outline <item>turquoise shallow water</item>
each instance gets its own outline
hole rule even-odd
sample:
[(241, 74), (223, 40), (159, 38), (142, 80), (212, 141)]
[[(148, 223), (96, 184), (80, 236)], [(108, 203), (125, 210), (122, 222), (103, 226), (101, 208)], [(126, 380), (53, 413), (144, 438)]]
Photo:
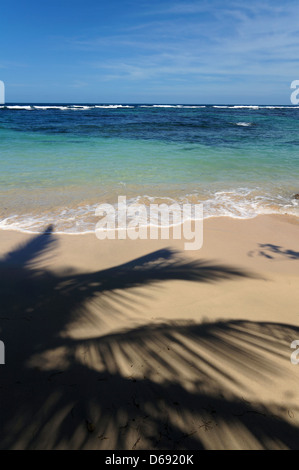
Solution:
[(98, 203), (107, 202), (115, 204), (119, 195), (126, 195), (128, 200), (146, 203), (168, 201), (204, 203), (204, 217), (225, 215), (246, 218), (265, 213), (287, 213), (299, 217), (298, 201), (292, 196), (299, 191), (299, 107), (182, 106), (124, 105), (29, 105), (12, 105), (0, 108), (0, 192), (1, 198), (0, 227), (37, 231), (49, 223), (55, 223), (56, 230), (73, 233), (93, 230), (96, 222), (94, 211)]

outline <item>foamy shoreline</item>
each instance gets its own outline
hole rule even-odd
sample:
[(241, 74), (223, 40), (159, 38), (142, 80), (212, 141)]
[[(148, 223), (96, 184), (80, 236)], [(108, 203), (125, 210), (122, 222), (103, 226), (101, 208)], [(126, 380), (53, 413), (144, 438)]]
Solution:
[[(194, 209), (198, 204), (202, 204), (204, 220), (226, 217), (239, 220), (247, 220), (264, 215), (282, 215), (299, 218), (299, 208), (298, 201), (287, 194), (283, 196), (261, 195), (259, 191), (252, 191), (248, 189), (232, 191), (218, 191), (209, 198), (204, 200), (195, 193), (173, 196), (150, 196), (146, 195), (140, 196), (119, 196), (125, 199), (127, 208), (141, 205), (147, 213), (138, 219), (140, 225), (149, 227), (152, 225), (150, 211), (151, 206), (166, 204), (175, 218), (175, 213), (181, 218), (184, 205), (188, 205)], [(107, 198), (98, 203), (92, 202), (70, 206), (54, 207), (43, 211), (35, 209), (33, 212), (17, 213), (17, 207), (14, 214), (6, 214), (0, 218), (0, 230), (13, 230), (25, 233), (40, 233), (49, 225), (53, 225), (55, 233), (80, 234), (93, 233), (99, 220), (96, 211), (100, 204), (109, 204), (113, 212), (113, 217), (118, 217), (120, 213), (119, 205), (116, 201), (120, 198), (109, 194)], [(170, 220), (169, 225), (172, 225)]]

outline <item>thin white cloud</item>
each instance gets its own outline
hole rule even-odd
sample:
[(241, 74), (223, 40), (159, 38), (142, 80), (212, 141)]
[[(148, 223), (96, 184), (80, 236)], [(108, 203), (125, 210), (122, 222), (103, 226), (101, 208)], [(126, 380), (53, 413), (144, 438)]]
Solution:
[(275, 86), (285, 89), (291, 81), (298, 78), (299, 36), (299, 12), (294, 7), (294, 2), (288, 2), (283, 5), (275, 1), (258, 2), (255, 0), (249, 3), (235, 1), (226, 3), (218, 1), (206, 2), (180, 2), (164, 5), (159, 9), (154, 7), (147, 12), (148, 22), (144, 14), (139, 23), (126, 24), (115, 34), (110, 35), (106, 31), (97, 37), (84, 37), (67, 39), (67, 46), (76, 50), (86, 51), (87, 55), (84, 65), (93, 79), (102, 82), (130, 84), (134, 86), (137, 81), (148, 89), (165, 90), (169, 86), (183, 94), (183, 89), (197, 90), (201, 85), (210, 90), (218, 84), (224, 92), (245, 88), (248, 84), (256, 90), (257, 84), (261, 95), (269, 89), (275, 90)]

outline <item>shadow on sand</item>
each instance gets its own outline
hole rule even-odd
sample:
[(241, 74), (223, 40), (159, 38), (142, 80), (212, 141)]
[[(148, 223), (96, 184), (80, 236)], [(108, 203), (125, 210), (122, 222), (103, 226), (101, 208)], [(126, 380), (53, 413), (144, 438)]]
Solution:
[[(57, 275), (41, 267), (38, 260), (51, 254), (57, 242), (50, 226), (45, 232), (8, 254), (0, 263), (1, 291), (0, 338), (4, 341), (6, 349), (6, 364), (0, 368), (0, 448), (5, 449), (55, 449), (151, 449), (258, 448), (298, 448), (299, 429), (283, 416), (288, 412), (275, 404), (258, 402), (250, 403), (239, 397), (251, 387), (253, 391), (257, 383), (269, 388), (273, 375), (284, 377), (285, 371), (277, 366), (277, 359), (283, 359), (290, 342), (299, 335), (299, 328), (289, 325), (242, 321), (227, 321), (197, 324), (184, 321), (148, 324), (107, 334), (98, 334), (99, 326), (108, 316), (122, 317), (122, 306), (134, 306), (137, 300), (136, 287), (155, 285), (173, 279), (200, 283), (254, 276), (239, 269), (200, 261), (187, 261), (179, 254), (167, 249), (157, 251), (116, 267), (91, 273)], [(68, 334), (69, 326), (78, 321), (95, 326), (95, 333), (80, 339)], [(93, 307), (91, 311), (87, 307), (90, 303)]]
[(268, 244), (259, 244), (259, 248), (255, 251), (252, 251), (247, 254), (251, 257), (255, 255), (260, 256), (261, 256), (267, 259), (274, 260), (288, 259), (293, 260), (299, 260), (299, 252), (289, 249), (285, 249), (282, 247), (277, 245), (266, 243)]

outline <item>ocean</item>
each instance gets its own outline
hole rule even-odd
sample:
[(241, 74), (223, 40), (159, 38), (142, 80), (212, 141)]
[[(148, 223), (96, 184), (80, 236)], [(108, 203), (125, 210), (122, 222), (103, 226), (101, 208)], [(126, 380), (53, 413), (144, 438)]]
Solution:
[(82, 105), (60, 104), (11, 104), (0, 107), (0, 191), (2, 202), (0, 212), (0, 229), (11, 229), (38, 233), (51, 223), (57, 232), (81, 233), (94, 231), (98, 219), (94, 212), (99, 203), (117, 204), (118, 196), (126, 196), (128, 201), (142, 203), (203, 203), (204, 217), (227, 216), (237, 218), (251, 218), (261, 214), (286, 214), (299, 217), (299, 201), (293, 197), (299, 190), (299, 106), (172, 105), (122, 104)]

